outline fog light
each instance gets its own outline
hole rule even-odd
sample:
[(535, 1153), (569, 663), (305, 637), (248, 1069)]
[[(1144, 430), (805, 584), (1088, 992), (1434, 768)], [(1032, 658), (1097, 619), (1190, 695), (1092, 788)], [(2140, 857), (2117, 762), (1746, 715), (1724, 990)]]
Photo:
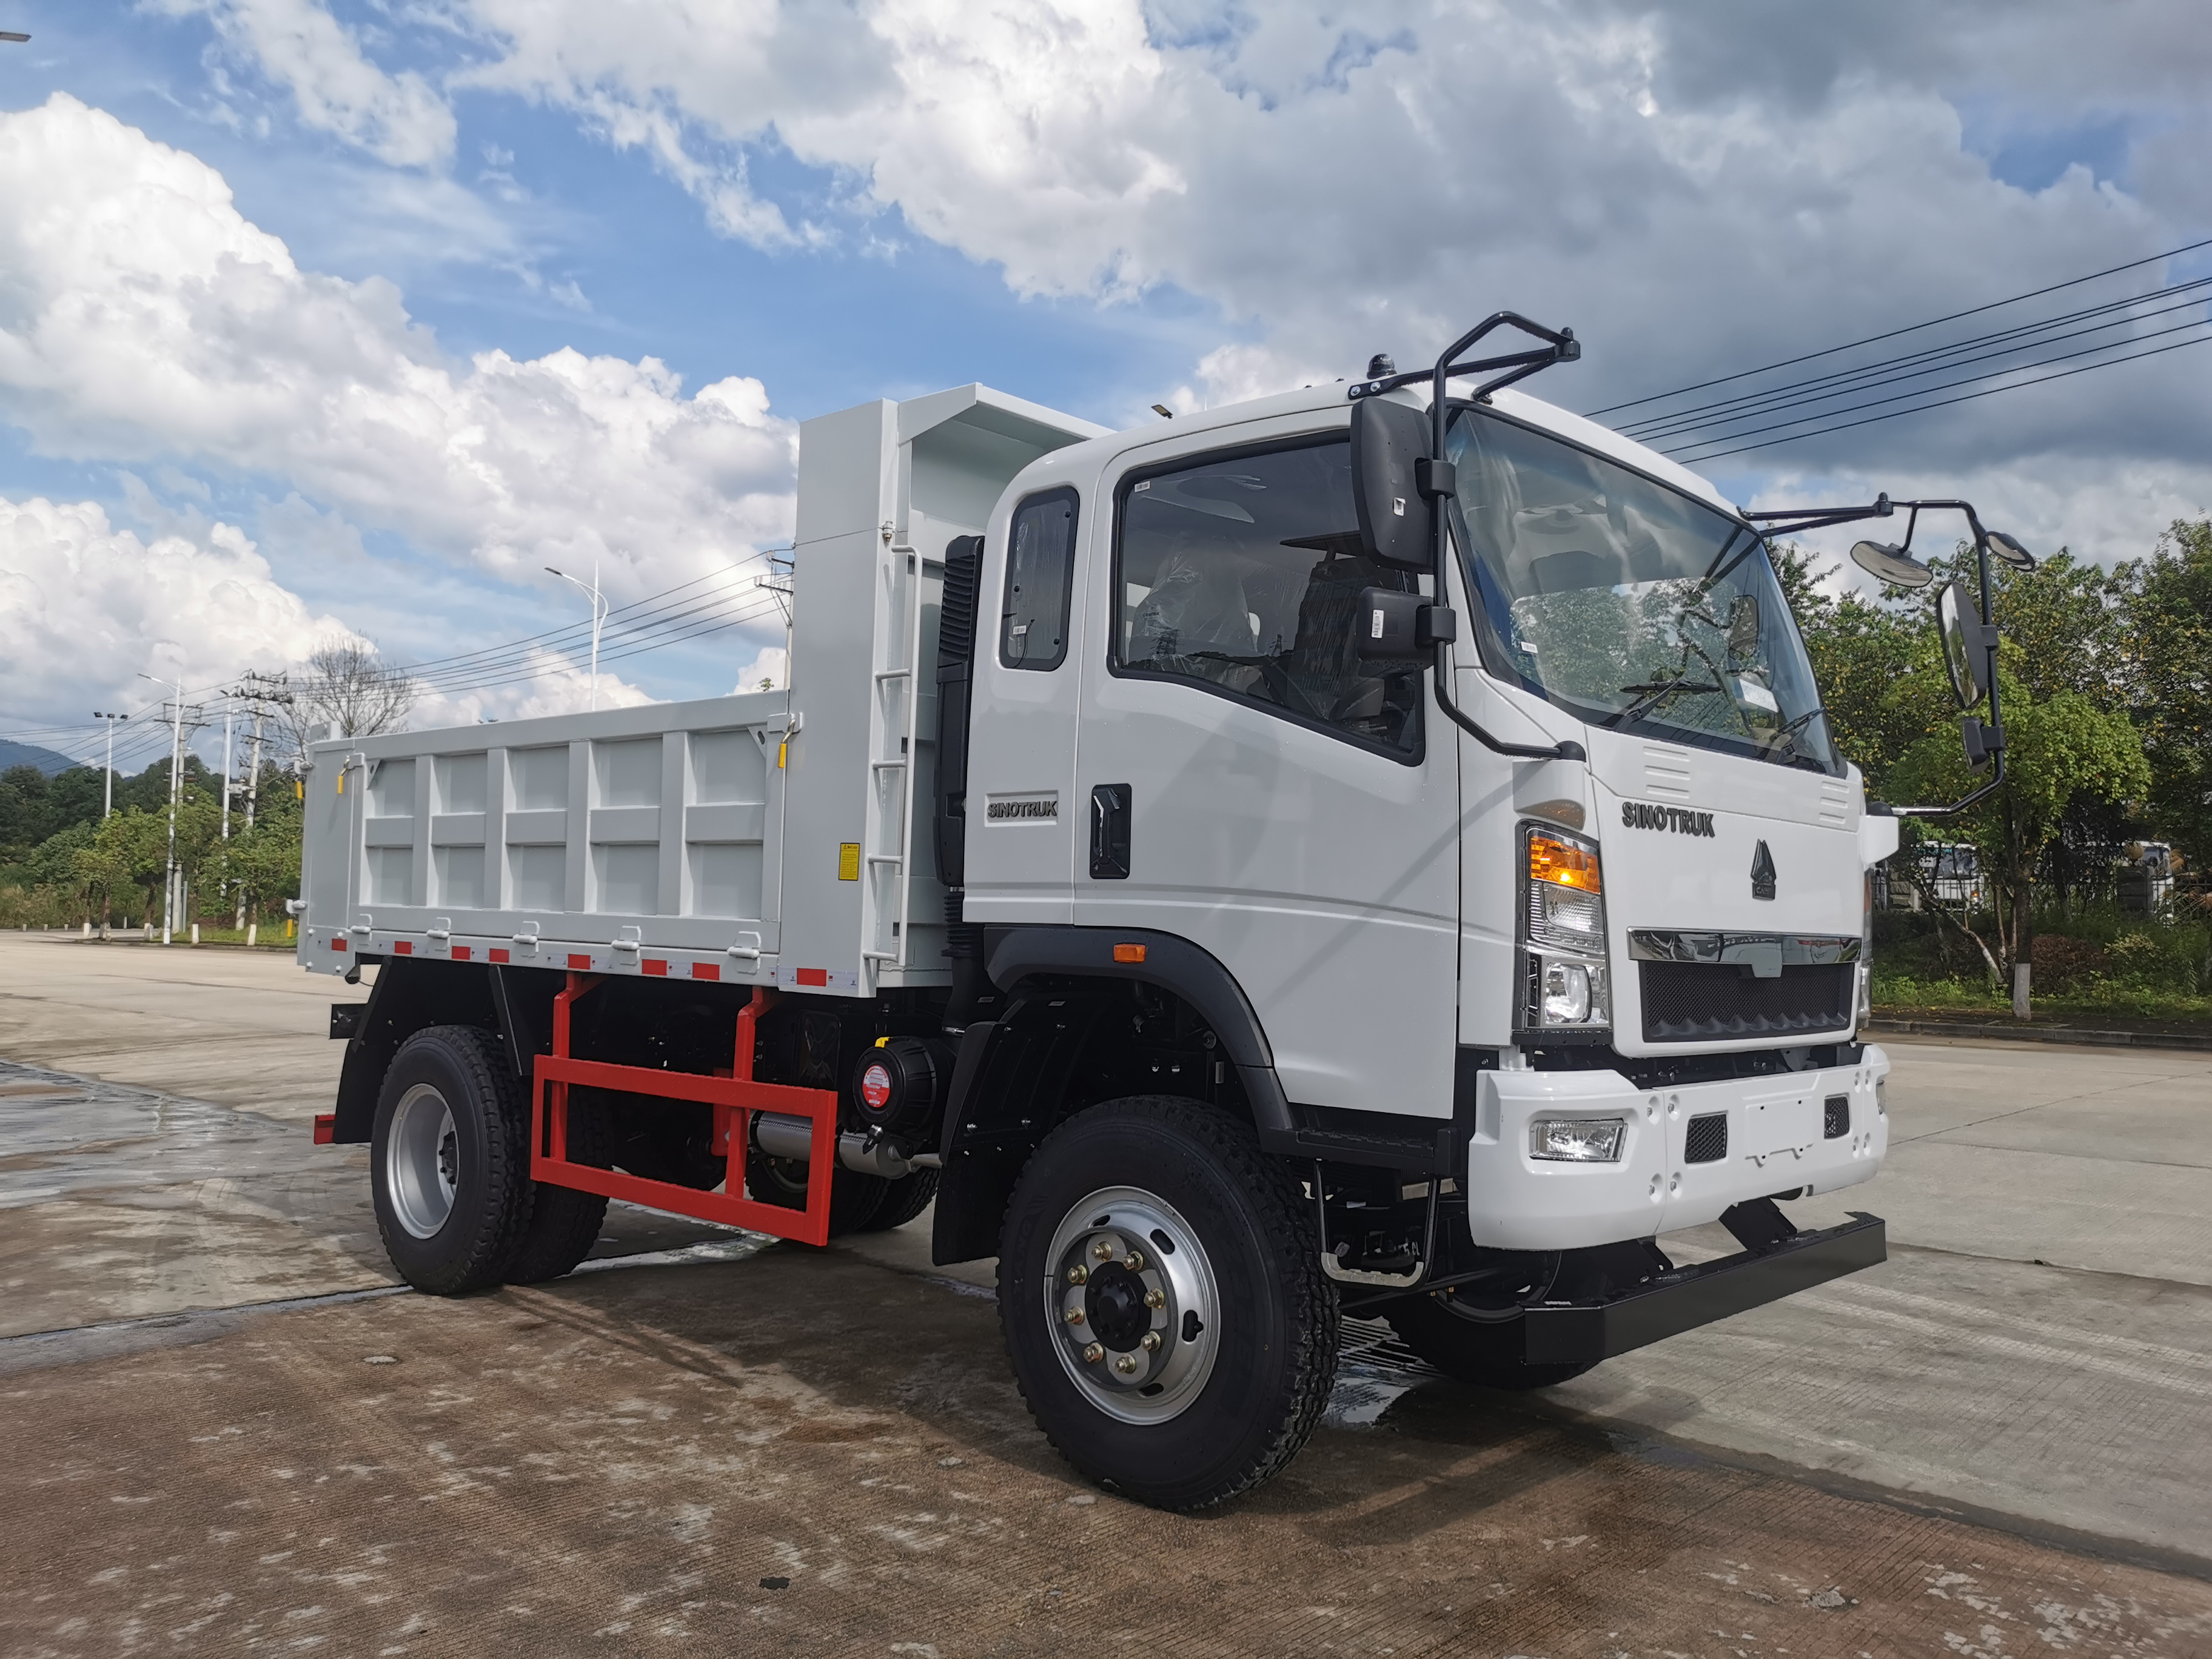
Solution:
[(1626, 1133), (1626, 1120), (1619, 1118), (1565, 1120), (1541, 1118), (1531, 1121), (1529, 1149), (1531, 1158), (1551, 1161), (1588, 1162), (1617, 1162), (1620, 1158)]
[(1542, 1014), (1547, 1024), (1579, 1024), (1589, 1018), (1590, 998), (1589, 975), (1586, 966), (1574, 963), (1550, 961), (1544, 965)]

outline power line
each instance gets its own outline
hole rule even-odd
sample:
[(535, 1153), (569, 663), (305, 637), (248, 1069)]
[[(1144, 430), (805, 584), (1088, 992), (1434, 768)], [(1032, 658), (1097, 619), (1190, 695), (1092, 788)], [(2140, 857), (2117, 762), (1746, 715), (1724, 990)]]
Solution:
[[(2212, 277), (2206, 277), (2062, 316), (1901, 356), (1644, 419), (1619, 428), (1626, 434), (1645, 442), (1766, 412), (1777, 407), (1827, 400), (1876, 383), (1896, 383), (1976, 362), (1983, 362), (2144, 321), (2206, 303), (2203, 294), (2152, 310), (2051, 334), (2050, 331), (2096, 316), (2127, 310), (2171, 295), (2212, 288)], [(1890, 373), (1912, 364), (1923, 365), (1907, 373)]]
[(1586, 412), (1586, 419), (1635, 407), (1847, 351), (2072, 288), (2212, 246), (2212, 238), (2207, 238), (2162, 252), (1929, 320), (1864, 337), (1856, 341), (1793, 357)]
[(2155, 356), (2212, 340), (2212, 333), (2102, 362), (2089, 364), (2010, 386), (1993, 387), (1907, 410), (1898, 410), (1757, 444), (1746, 445), (1693, 458), (1696, 464), (1858, 426), (1872, 424), (1931, 409), (1966, 402), (2029, 386), (2066, 378), (2141, 358)]
[[(2200, 318), (2125, 340), (2110, 342), (2005, 368), (1988, 371), (1930, 386), (1922, 387), (1837, 408), (1740, 432), (1720, 434), (1704, 439), (1691, 438), (1667, 453), (1676, 453), (1700, 447), (1705, 444), (1731, 441), (1735, 438), (1750, 436), (1828, 419), (1835, 416), (1850, 413), (1982, 381), (1996, 379), (2057, 362), (2069, 362), (2079, 357), (2117, 350), (2126, 346), (2179, 332), (2212, 325), (2212, 319)], [(1936, 402), (1917, 407), (1930, 408), (1942, 406)], [(2016, 389), (2011, 386), (1989, 388), (1992, 391)], [(2018, 384), (2031, 385), (2039, 382), (2031, 380)], [(1756, 417), (1747, 415), (1736, 418), (1747, 419)], [(2126, 356), (2112, 362), (2130, 361)], [(1722, 422), (1714, 424), (1727, 425), (1733, 422)], [(1910, 413), (1915, 410), (1901, 410), (1897, 413)], [(2087, 365), (2093, 368), (2106, 365)], [(1827, 401), (1824, 398), (1808, 401)]]

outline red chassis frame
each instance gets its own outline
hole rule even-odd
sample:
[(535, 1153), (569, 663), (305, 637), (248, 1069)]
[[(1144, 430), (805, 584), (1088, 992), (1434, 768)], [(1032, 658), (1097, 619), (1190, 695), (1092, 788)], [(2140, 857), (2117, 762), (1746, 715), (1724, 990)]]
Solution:
[[(817, 1246), (828, 1242), (830, 1193), (836, 1153), (837, 1092), (754, 1081), (751, 1076), (757, 1021), (775, 1000), (775, 992), (763, 986), (738, 1012), (731, 1076), (705, 1076), (576, 1059), (570, 1055), (571, 1005), (601, 982), (598, 977), (572, 971), (555, 1000), (552, 1053), (536, 1056), (533, 1073), (531, 1176), (535, 1180)], [(741, 1194), (751, 1112), (769, 1111), (810, 1118), (812, 1127), (806, 1207), (799, 1212), (724, 1192), (708, 1192), (568, 1161), (568, 1089), (572, 1084), (708, 1104), (714, 1108), (713, 1152), (730, 1159), (726, 1189), (733, 1183)]]

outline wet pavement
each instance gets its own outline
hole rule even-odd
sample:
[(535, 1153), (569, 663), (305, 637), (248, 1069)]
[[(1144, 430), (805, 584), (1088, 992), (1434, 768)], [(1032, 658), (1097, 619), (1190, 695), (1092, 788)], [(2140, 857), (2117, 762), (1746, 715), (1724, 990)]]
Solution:
[[(2198, 1056), (2093, 1055), (1897, 1043), (1893, 1167), (1849, 1201), (1891, 1216), (1893, 1260), (1868, 1273), (1613, 1362), (1542, 1396), (1496, 1396), (1433, 1376), (1372, 1322), (1352, 1322), (1328, 1423), (1282, 1480), (1219, 1516), (1167, 1517), (1084, 1487), (1036, 1433), (1007, 1376), (987, 1268), (928, 1267), (926, 1221), (858, 1248), (812, 1251), (618, 1206), (587, 1270), (557, 1284), (447, 1303), (393, 1290), (369, 1214), (362, 1148), (313, 1148), (302, 1129), (335, 1074), (322, 1009), (342, 988), (270, 961), (51, 945), (0, 938), (0, 1040), (42, 1064), (0, 1063), (0, 1392), (9, 1452), (0, 1481), (14, 1540), (0, 1561), (0, 1652), (478, 1653), (512, 1644), (553, 1652), (1194, 1653), (2212, 1655), (2212, 1296), (2191, 1183), (2212, 1172), (2212, 1066)], [(134, 975), (153, 1008), (219, 986), (256, 1073), (222, 1102), (166, 1091), (127, 1017)], [(125, 1036), (110, 1065), (88, 1022), (114, 1018)]]

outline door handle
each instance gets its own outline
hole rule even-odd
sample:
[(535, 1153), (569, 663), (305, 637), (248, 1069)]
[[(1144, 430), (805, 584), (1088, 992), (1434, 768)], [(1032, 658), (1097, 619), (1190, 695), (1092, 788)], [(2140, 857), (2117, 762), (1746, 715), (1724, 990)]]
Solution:
[(1129, 784), (1101, 784), (1091, 790), (1090, 874), (1093, 879), (1127, 879), (1130, 874), (1132, 787)]

